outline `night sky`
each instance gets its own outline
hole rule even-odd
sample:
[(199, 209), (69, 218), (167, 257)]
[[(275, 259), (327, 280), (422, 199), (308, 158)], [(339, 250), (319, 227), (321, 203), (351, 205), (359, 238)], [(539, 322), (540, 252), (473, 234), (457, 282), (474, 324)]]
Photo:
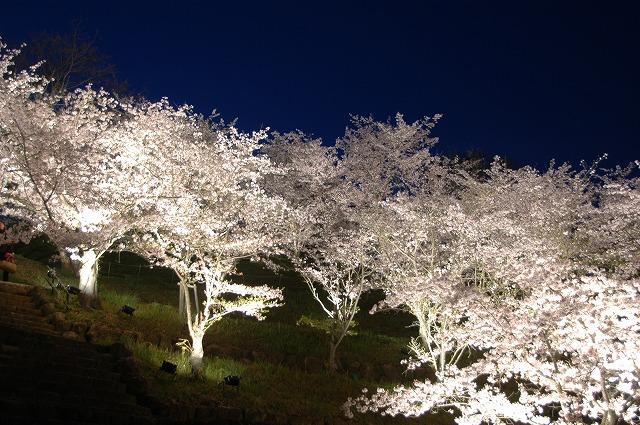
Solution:
[(640, 2), (527, 1), (497, 2), (414, 1), (292, 2), (184, 2), (50, 1), (5, 1), (0, 9), (0, 35), (14, 47), (39, 31), (70, 32), (76, 20), (88, 34), (97, 34), (99, 47), (118, 68), (120, 78), (128, 81), (132, 89), (154, 99), (167, 95), (174, 104), (189, 103), (206, 115), (216, 108), (225, 119), (237, 118), (240, 129), (249, 130), (266, 126), (281, 131), (299, 129), (324, 139), (328, 144), (344, 133), (350, 114), (371, 115), (382, 121), (400, 111), (409, 120), (441, 112), (445, 117), (433, 132), (440, 137), (440, 151), (459, 152), (471, 149), (508, 156), (518, 163), (544, 166), (552, 158), (562, 161), (593, 160), (605, 151), (611, 155), (607, 165), (621, 164), (640, 157)]

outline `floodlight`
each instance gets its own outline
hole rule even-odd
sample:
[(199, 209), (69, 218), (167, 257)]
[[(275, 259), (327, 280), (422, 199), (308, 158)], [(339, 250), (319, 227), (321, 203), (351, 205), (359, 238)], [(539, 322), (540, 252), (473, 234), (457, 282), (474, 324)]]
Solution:
[(66, 288), (66, 292), (69, 294), (74, 295), (79, 295), (81, 292), (79, 288), (68, 285)]
[(127, 305), (125, 305), (121, 308), (121, 312), (122, 312), (128, 315), (132, 316), (135, 310), (136, 309), (132, 307)]
[(160, 370), (161, 370), (167, 373), (174, 374), (176, 373), (177, 369), (177, 365), (168, 361), (164, 360), (160, 368)]
[(240, 384), (240, 377), (236, 375), (229, 375), (225, 377), (224, 378), (224, 384), (227, 385), (234, 386), (238, 387)]

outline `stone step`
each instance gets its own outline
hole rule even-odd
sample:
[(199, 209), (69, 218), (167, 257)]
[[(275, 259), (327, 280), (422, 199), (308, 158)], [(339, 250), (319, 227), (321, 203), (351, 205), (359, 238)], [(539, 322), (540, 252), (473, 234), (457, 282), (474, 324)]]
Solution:
[[(51, 357), (61, 356), (73, 361), (78, 358), (86, 358), (102, 362), (111, 360), (107, 352), (109, 348), (89, 344), (85, 342), (77, 341), (64, 338), (59, 335), (43, 335), (30, 333), (28, 337), (20, 336), (20, 330), (3, 328), (0, 328), (0, 346), (13, 347), (13, 351), (17, 350), (21, 352), (21, 356), (28, 358), (40, 358), (49, 361)], [(41, 336), (41, 340), (36, 338)], [(24, 331), (23, 335), (28, 334)]]
[[(105, 394), (111, 394), (111, 397), (115, 397), (126, 392), (126, 384), (116, 381), (111, 381), (103, 379), (70, 375), (63, 372), (57, 373), (53, 372), (34, 371), (37, 373), (20, 374), (18, 370), (11, 373), (5, 373), (4, 380), (12, 379), (12, 384), (32, 391), (41, 388), (46, 388), (54, 392), (64, 392), (68, 391), (76, 394), (89, 393), (98, 388)], [(44, 375), (37, 375), (41, 372)]]
[(59, 363), (46, 362), (39, 359), (36, 360), (22, 357), (14, 357), (11, 366), (0, 366), (0, 374), (4, 373), (8, 376), (14, 373), (29, 374), (33, 371), (37, 370), (37, 375), (32, 378), (43, 379), (61, 379), (57, 374), (62, 373), (66, 376), (79, 377), (95, 380), (102, 380), (116, 382), (120, 382), (120, 374), (108, 368), (102, 367), (83, 367), (76, 364), (67, 365), (63, 366)]
[[(26, 346), (30, 349), (45, 349), (50, 350), (54, 348), (61, 350), (72, 351), (76, 352), (78, 350), (97, 352), (96, 346), (87, 344), (83, 341), (76, 341), (64, 338), (58, 333), (51, 335), (42, 335), (38, 333), (27, 332), (10, 327), (2, 327), (0, 324), (0, 343), (3, 343), (15, 346)], [(52, 325), (48, 325), (50, 329), (54, 329)]]
[(20, 350), (14, 347), (1, 344), (0, 347), (0, 359), (12, 359), (15, 357), (20, 355)]
[(13, 390), (11, 399), (26, 400), (32, 399), (37, 400), (43, 400), (50, 404), (65, 404), (75, 406), (85, 406), (91, 408), (102, 409), (107, 408), (113, 411), (122, 412), (128, 412), (140, 415), (149, 415), (151, 410), (138, 404), (134, 396), (125, 393), (123, 397), (113, 398), (104, 397), (100, 398), (90, 393), (84, 393), (80, 394), (72, 393), (65, 393), (63, 394), (51, 391), (46, 388), (42, 388), (31, 391), (23, 390)]
[(99, 361), (94, 359), (84, 358), (80, 357), (72, 360), (68, 359), (62, 359), (58, 356), (54, 356), (44, 359), (21, 356), (8, 356), (2, 362), (5, 366), (9, 366), (17, 370), (23, 370), (27, 369), (34, 370), (41, 370), (45, 368), (49, 368), (53, 370), (68, 371), (68, 373), (78, 375), (83, 373), (90, 378), (101, 378), (104, 373), (104, 379), (113, 380), (117, 381), (119, 378), (111, 374), (118, 373), (114, 366), (105, 360)]
[(41, 424), (103, 424), (153, 424), (153, 418), (145, 412), (110, 410), (108, 406), (98, 407), (83, 405), (74, 405), (70, 403), (52, 403), (45, 400), (18, 400), (10, 399), (0, 399), (0, 408), (3, 413), (3, 417), (10, 416), (22, 419), (28, 419), (32, 421), (22, 423)]
[(20, 368), (22, 363), (33, 367), (48, 366), (55, 367), (61, 370), (67, 369), (72, 370), (76, 368), (93, 369), (108, 371), (115, 371), (115, 364), (109, 355), (97, 353), (90, 348), (76, 352), (69, 351), (65, 353), (57, 351), (53, 349), (49, 351), (44, 350), (40, 351), (29, 350), (28, 348), (20, 348), (19, 354), (6, 353), (19, 360), (14, 366)]
[(0, 312), (12, 312), (24, 314), (31, 314), (37, 316), (44, 316), (41, 310), (32, 303), (28, 305), (5, 303), (5, 305), (1, 305), (2, 301), (0, 300)]
[[(0, 315), (0, 335), (2, 331), (2, 328), (9, 329), (15, 329), (16, 325), (19, 325), (21, 329), (32, 325), (36, 329), (43, 328), (47, 328), (54, 331), (54, 326), (45, 319), (47, 318), (38, 318), (37, 316), (20, 318), (16, 316), (6, 315)], [(60, 336), (58, 333), (57, 335), (59, 338)]]
[[(77, 359), (83, 359), (90, 363), (94, 363), (102, 367), (108, 365), (113, 366), (114, 364), (112, 359), (108, 354), (97, 351), (95, 346), (87, 344), (87, 347), (75, 349), (71, 346), (57, 345), (53, 344), (26, 346), (23, 344), (16, 344), (15, 341), (9, 340), (0, 346), (9, 347), (17, 347), (12, 351), (18, 353), (20, 359), (32, 362), (42, 361), (47, 363), (56, 362), (62, 365), (68, 365), (75, 366)], [(9, 354), (13, 354), (11, 349), (5, 351)], [(76, 342), (74, 339), (69, 342)]]
[(95, 346), (79, 341), (62, 338), (48, 319), (37, 307), (30, 295), (31, 286), (0, 282), (0, 423), (21, 424), (79, 425), (116, 424), (151, 424), (156, 423), (149, 409), (138, 404), (135, 396), (127, 392), (127, 386), (122, 380), (122, 376), (116, 370), (116, 363), (105, 347)]
[(31, 307), (35, 307), (33, 300), (30, 296), (26, 295), (19, 295), (8, 293), (0, 293), (0, 306), (6, 306), (17, 305)]
[(4, 311), (23, 312), (37, 316), (45, 314), (41, 310), (31, 303), (13, 302), (5, 302), (0, 298), (0, 311)]
[(56, 331), (55, 327), (51, 324), (45, 319), (41, 318), (40, 319), (36, 318), (23, 317), (7, 316), (0, 315), (0, 326), (8, 327), (13, 328), (28, 329), (32, 329), (35, 331), (39, 331), (43, 330), (47, 331), (52, 332)]
[(61, 394), (55, 393), (45, 389), (37, 390), (34, 394), (39, 399), (44, 399), (59, 402), (67, 402), (76, 405), (101, 406), (107, 406), (114, 409), (126, 410), (130, 410), (135, 413), (146, 414), (150, 413), (147, 408), (137, 404), (135, 396), (126, 393), (120, 395), (123, 396), (116, 399), (100, 398), (96, 397), (92, 394), (87, 393), (83, 394), (75, 394), (71, 393)]
[[(95, 423), (87, 422), (70, 421), (62, 420), (41, 419), (36, 422), (39, 425), (96, 425)], [(34, 425), (34, 420), (30, 418), (3, 415), (4, 424), (17, 425)]]
[(0, 310), (0, 321), (7, 321), (30, 322), (37, 323), (50, 324), (49, 320), (45, 316), (41, 315), (27, 314), (19, 312), (11, 311), (6, 311)]
[[(45, 336), (60, 336), (60, 334), (54, 330), (54, 329), (51, 325), (45, 326), (33, 326), (23, 325), (19, 323), (11, 323), (6, 325), (0, 322), (0, 327), (4, 327), (7, 326), (15, 330), (26, 332), (33, 334), (39, 334)], [(0, 342), (3, 342), (2, 335), (0, 332)]]
[(111, 388), (105, 388), (92, 383), (88, 380), (81, 382), (49, 381), (50, 380), (29, 381), (20, 379), (12, 381), (12, 385), (0, 385), (0, 397), (18, 397), (28, 399), (30, 394), (40, 390), (45, 389), (49, 392), (62, 394), (77, 395), (89, 394), (94, 398), (121, 402), (126, 403), (133, 402), (136, 398), (125, 391), (126, 385), (119, 383)]
[(4, 293), (22, 295), (28, 295), (35, 286), (30, 285), (20, 284), (12, 282), (0, 281), (0, 293)]
[(13, 364), (14, 360), (15, 360), (13, 355), (0, 352), (0, 366), (8, 366)]
[[(92, 368), (85, 368), (94, 371), (89, 375), (85, 375), (81, 374), (82, 368), (78, 369), (74, 368), (68, 369), (57, 367), (53, 365), (42, 367), (31, 367), (30, 362), (22, 362), (22, 358), (14, 358), (16, 361), (10, 366), (4, 366), (0, 367), (0, 376), (6, 377), (0, 382), (0, 386), (8, 383), (9, 377), (15, 382), (21, 382), (28, 386), (35, 382), (64, 382), (70, 385), (83, 385), (87, 383), (107, 389), (111, 389), (118, 390), (126, 388), (125, 384), (120, 382), (120, 375), (111, 370)], [(105, 371), (102, 375), (98, 372), (101, 370)]]
[(37, 308), (32, 305), (22, 304), (10, 304), (2, 305), (2, 302), (0, 302), (0, 313), (12, 313), (29, 314), (35, 317), (42, 316), (46, 316), (41, 310)]
[(49, 325), (50, 324), (46, 317), (41, 316), (27, 315), (19, 313), (8, 312), (0, 313), (0, 321), (11, 323), (26, 323), (31, 324), (31, 323), (36, 325), (41, 324)]
[(75, 367), (82, 369), (112, 371), (116, 370), (109, 359), (83, 356), (78, 356), (74, 358), (70, 358), (67, 356), (52, 353), (46, 357), (34, 356), (27, 353), (20, 359), (33, 368), (38, 368), (50, 366), (62, 369), (74, 368)]
[(95, 405), (83, 404), (75, 404), (66, 400), (60, 403), (48, 400), (40, 400), (32, 406), (45, 410), (59, 410), (62, 418), (73, 418), (78, 420), (91, 421), (98, 423), (124, 423), (129, 424), (136, 423), (149, 423), (151, 416), (148, 410), (140, 406), (118, 407), (112, 404)]
[(20, 399), (7, 398), (0, 396), (0, 410), (2, 413), (2, 421), (1, 423), (9, 425), (32, 425), (36, 424), (41, 425), (67, 424), (80, 425), (91, 425), (96, 423), (87, 422), (56, 420), (47, 417), (36, 419), (32, 408), (26, 400)]

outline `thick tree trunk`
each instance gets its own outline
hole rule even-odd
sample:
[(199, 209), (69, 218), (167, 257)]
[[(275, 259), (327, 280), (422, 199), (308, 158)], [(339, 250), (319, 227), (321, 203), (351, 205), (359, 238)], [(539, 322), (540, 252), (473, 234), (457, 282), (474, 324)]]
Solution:
[(428, 325), (425, 320), (423, 311), (419, 308), (414, 306), (410, 306), (411, 313), (416, 317), (418, 324), (419, 336), (425, 349), (430, 346), (431, 342), (428, 336)]
[(189, 360), (191, 365), (193, 374), (198, 376), (202, 375), (203, 355), (204, 355), (203, 348), (203, 335), (195, 334), (197, 335), (191, 335), (192, 341), (192, 348)]
[(618, 421), (618, 418), (616, 413), (612, 410), (608, 410), (604, 412), (603, 417), (601, 421), (601, 425), (616, 425)]
[[(423, 350), (427, 351), (431, 345), (431, 341), (428, 334), (428, 325), (425, 320), (423, 313), (420, 309), (415, 308), (411, 311), (418, 320), (419, 330), (419, 337), (422, 342)], [(440, 362), (436, 362), (435, 359), (432, 364), (435, 371), (438, 372), (440, 366)]]
[(98, 261), (101, 254), (97, 254), (95, 250), (90, 249), (85, 251), (84, 251), (80, 261), (79, 276), (79, 287), (81, 294), (81, 303), (84, 305), (92, 305), (96, 304), (98, 297), (97, 283), (98, 269)]
[(338, 368), (337, 349), (339, 344), (334, 342), (333, 340), (330, 340), (329, 345), (329, 349), (328, 368), (330, 372), (337, 372)]
[(606, 384), (607, 380), (606, 371), (601, 368), (599, 369), (600, 377), (600, 382), (603, 399), (607, 404), (607, 409), (603, 412), (603, 416), (601, 420), (601, 425), (616, 425), (618, 421), (618, 417), (615, 411), (611, 407), (611, 397), (608, 389)]
[(72, 271), (75, 277), (79, 279), (79, 270), (76, 266), (75, 268), (67, 253), (64, 249), (59, 249), (58, 254), (62, 268), (68, 270)]

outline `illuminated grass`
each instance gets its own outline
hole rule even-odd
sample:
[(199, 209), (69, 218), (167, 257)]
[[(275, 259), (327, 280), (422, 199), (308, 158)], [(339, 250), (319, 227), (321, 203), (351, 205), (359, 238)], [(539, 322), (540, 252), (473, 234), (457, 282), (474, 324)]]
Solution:
[[(99, 277), (99, 292), (101, 299), (101, 310), (82, 309), (74, 299), (67, 317), (73, 321), (81, 321), (118, 330), (126, 330), (139, 337), (137, 341), (127, 336), (123, 339), (143, 366), (143, 373), (150, 383), (152, 393), (162, 399), (191, 405), (210, 404), (241, 407), (283, 415), (320, 418), (341, 415), (341, 407), (347, 398), (359, 395), (363, 388), (392, 387), (394, 382), (374, 382), (342, 372), (332, 376), (321, 370), (306, 373), (303, 367), (305, 358), (312, 357), (323, 363), (327, 354), (326, 336), (321, 330), (295, 325), (303, 305), (310, 308), (315, 305), (304, 286), (295, 286), (295, 279), (280, 282), (292, 296), (277, 314), (263, 322), (241, 316), (227, 317), (213, 325), (205, 337), (205, 347), (212, 343), (221, 348), (235, 347), (251, 355), (259, 353), (262, 360), (246, 360), (230, 358), (205, 350), (203, 373), (205, 379), (199, 380), (192, 378), (187, 356), (172, 343), (189, 335), (177, 312), (178, 293), (174, 282), (142, 276), (128, 279), (124, 277)], [(343, 363), (357, 361), (374, 363), (378, 369), (381, 364), (398, 364), (402, 357), (401, 350), (409, 340), (403, 336), (391, 337), (374, 333), (366, 314), (358, 335), (346, 338), (340, 351)], [(47, 287), (44, 281), (46, 270), (45, 264), (19, 256), (19, 271), (13, 280)], [(378, 424), (395, 423), (424, 423), (424, 421), (368, 415), (358, 416), (356, 423)], [(240, 391), (224, 390), (219, 384), (226, 375), (238, 375), (242, 378)], [(178, 365), (178, 373), (174, 376), (158, 371), (163, 359)], [(72, 273), (65, 270), (57, 270), (64, 284), (78, 285)], [(137, 308), (133, 316), (127, 316), (119, 311), (124, 304)], [(256, 279), (256, 283), (265, 283), (265, 279)], [(251, 278), (250, 273), (244, 273), (247, 280)], [(294, 367), (287, 363), (293, 358)]]
[[(341, 416), (340, 408), (349, 395), (359, 394), (365, 386), (374, 387), (376, 383), (366, 382), (356, 382), (343, 375), (331, 375), (323, 373), (308, 373), (267, 362), (240, 362), (228, 359), (215, 357), (204, 357), (203, 379), (195, 379), (191, 375), (187, 356), (182, 353), (128, 340), (126, 344), (133, 352), (136, 358), (142, 362), (146, 378), (154, 383), (151, 388), (154, 395), (161, 398), (192, 404), (197, 400), (211, 402), (220, 405), (253, 409), (274, 414), (285, 414), (293, 416), (312, 417)], [(353, 423), (382, 424), (407, 423), (420, 423), (416, 420), (367, 415), (360, 418)], [(220, 383), (227, 375), (236, 375), (241, 377), (240, 389), (236, 391), (230, 388), (224, 389)], [(170, 361), (178, 366), (176, 376), (159, 371), (159, 367), (163, 360)]]

